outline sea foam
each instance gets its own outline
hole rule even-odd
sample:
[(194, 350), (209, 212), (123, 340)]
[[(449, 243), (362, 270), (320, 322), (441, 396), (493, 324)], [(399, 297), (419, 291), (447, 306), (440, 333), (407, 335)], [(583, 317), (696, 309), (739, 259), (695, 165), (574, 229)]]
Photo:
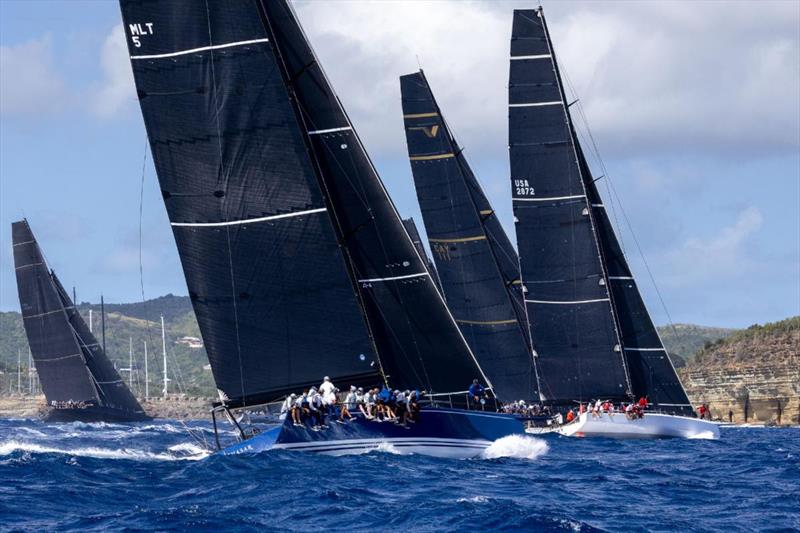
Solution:
[(499, 439), (495, 441), (483, 452), (482, 457), (485, 459), (494, 459), (506, 457), (522, 459), (534, 460), (547, 453), (549, 449), (548, 445), (544, 440), (527, 436), (519, 435), (511, 435)]

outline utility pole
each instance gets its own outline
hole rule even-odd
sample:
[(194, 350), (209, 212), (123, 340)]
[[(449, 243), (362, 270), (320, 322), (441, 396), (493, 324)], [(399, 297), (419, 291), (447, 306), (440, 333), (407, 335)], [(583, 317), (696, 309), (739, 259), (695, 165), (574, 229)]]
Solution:
[(76, 308), (77, 311), (77, 304), (78, 304), (76, 296), (76, 289), (74, 285), (72, 289), (73, 303), (73, 304)]
[(21, 395), (21, 351), (18, 347), (18, 389), (17, 393)]
[(166, 401), (168, 392), (168, 385), (167, 362), (167, 355), (166, 348), (165, 333), (164, 318), (162, 313), (161, 318), (162, 340), (163, 369), (163, 397)]
[(147, 343), (148, 342), (144, 341), (144, 356), (145, 378), (145, 400), (149, 402), (149, 385), (148, 362)]
[(89, 325), (90, 333), (93, 333), (93, 317), (92, 310), (90, 307), (89, 312)]

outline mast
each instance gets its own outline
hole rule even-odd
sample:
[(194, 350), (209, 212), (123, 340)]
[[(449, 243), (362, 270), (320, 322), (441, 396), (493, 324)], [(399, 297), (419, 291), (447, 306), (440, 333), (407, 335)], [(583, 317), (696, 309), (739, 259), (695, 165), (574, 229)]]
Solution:
[(18, 373), (17, 371), (18, 377), (18, 389), (17, 393), (21, 395), (21, 351), (18, 347)]
[(90, 306), (89, 313), (89, 329), (90, 333), (93, 333), (93, 312)]
[(129, 388), (133, 391), (133, 348), (132, 337), (129, 337)]
[(104, 300), (101, 292), (101, 318), (102, 340), (102, 347), (104, 354), (106, 351), (106, 336), (105, 323)]
[(33, 395), (33, 372), (32, 353), (29, 347), (28, 362), (28, 391), (29, 395)]
[(145, 400), (149, 402), (149, 383), (148, 360), (147, 343), (148, 342), (144, 341), (144, 356), (145, 378)]
[(167, 356), (165, 334), (164, 318), (162, 313), (161, 318), (162, 345), (163, 365), (163, 397), (166, 401), (168, 393), (168, 385), (167, 360)]

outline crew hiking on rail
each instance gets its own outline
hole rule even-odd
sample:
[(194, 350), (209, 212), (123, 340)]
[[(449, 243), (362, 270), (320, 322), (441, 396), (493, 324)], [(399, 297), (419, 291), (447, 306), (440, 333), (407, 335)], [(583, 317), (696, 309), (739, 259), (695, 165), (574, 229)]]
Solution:
[(339, 389), (335, 387), (329, 377), (325, 376), (320, 387), (312, 387), (298, 395), (293, 393), (286, 398), (281, 408), (281, 418), (290, 417), (294, 426), (305, 426), (308, 421), (313, 431), (329, 428), (328, 422), (343, 424), (355, 419), (359, 414), (368, 420), (379, 422), (392, 422), (407, 429), (420, 420), (420, 410), (419, 401), (424, 392), (407, 390), (391, 390), (386, 387), (376, 387), (365, 390), (360, 387), (351, 386), (343, 402), (339, 402)]

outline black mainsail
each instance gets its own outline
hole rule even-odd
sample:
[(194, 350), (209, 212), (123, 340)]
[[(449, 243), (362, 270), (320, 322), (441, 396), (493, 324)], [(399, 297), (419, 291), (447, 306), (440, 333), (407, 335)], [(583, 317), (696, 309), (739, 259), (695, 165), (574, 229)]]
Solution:
[(324, 75), (288, 3), (281, 1), (198, 2), (121, 0), (136, 85), (156, 167), (190, 291), (217, 384), (231, 406), (264, 401), (328, 375), (340, 380), (374, 379), (380, 369), (393, 386), (441, 392), (459, 391), (481, 372), (441, 298), (337, 98)]
[(57, 419), (134, 421), (147, 419), (145, 412), (119, 375), (77, 310), (54, 272), (50, 272), (27, 220), (12, 223), (12, 236), (17, 283), (22, 316), (32, 355), (42, 387), (51, 411), (49, 417)]
[(542, 9), (515, 11), (512, 31), (509, 94), (509, 142), (513, 203), (521, 266), (533, 341), (537, 350), (543, 396), (556, 403), (602, 398), (623, 399), (648, 394), (652, 403), (672, 412), (692, 412), (689, 402), (647, 312), (617, 240), (576, 135)]
[(529, 339), (528, 323), (522, 295), (517, 254), (443, 117), (423, 71), (400, 77), (407, 146), (417, 194), (429, 240), (448, 305), (478, 360), (495, 386), (495, 392), (503, 401), (539, 399), (539, 395)]
[[(413, 217), (410, 217), (402, 220), (406, 230), (414, 245), (420, 255), (424, 259), (430, 273), (439, 292), (442, 293), (441, 284), (435, 266), (425, 250), (419, 231)], [(446, 299), (446, 295), (443, 295)]]

